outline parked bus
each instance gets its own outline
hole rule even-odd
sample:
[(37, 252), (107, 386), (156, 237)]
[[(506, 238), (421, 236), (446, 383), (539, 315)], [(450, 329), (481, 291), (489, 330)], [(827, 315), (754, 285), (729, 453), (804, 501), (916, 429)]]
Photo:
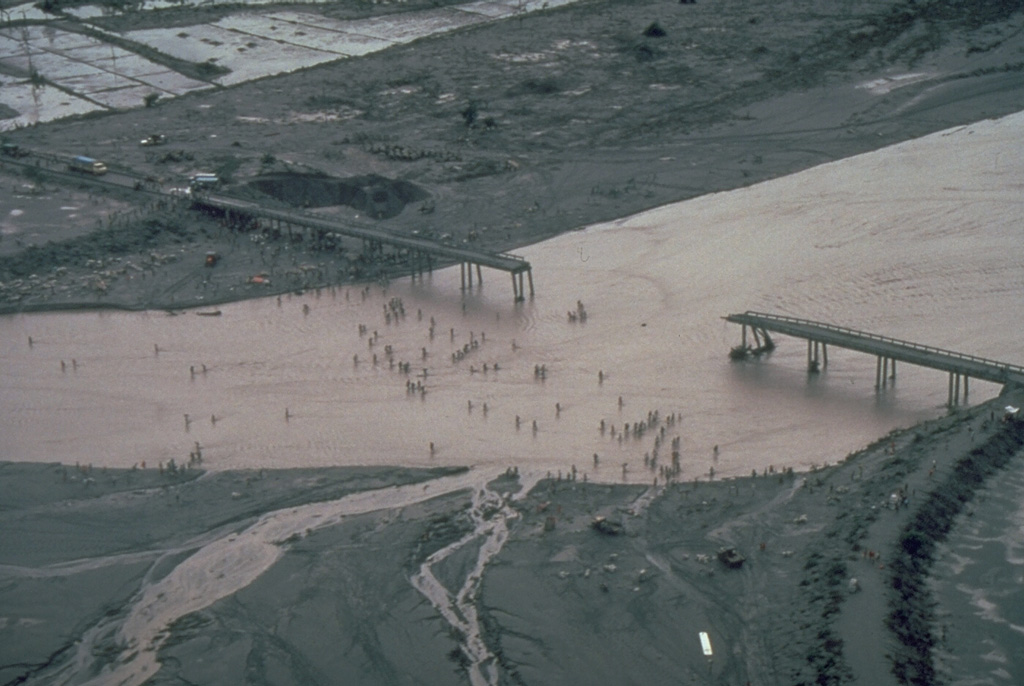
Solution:
[(189, 185), (190, 189), (199, 191), (218, 188), (221, 182), (220, 178), (216, 174), (210, 173), (197, 173), (190, 178)]
[(108, 170), (104, 163), (88, 157), (82, 156), (76, 156), (69, 164), (69, 170), (98, 175), (106, 174)]

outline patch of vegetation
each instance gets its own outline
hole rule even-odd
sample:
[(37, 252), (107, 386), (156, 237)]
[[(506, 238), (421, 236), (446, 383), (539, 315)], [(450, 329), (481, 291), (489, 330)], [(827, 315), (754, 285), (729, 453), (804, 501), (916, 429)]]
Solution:
[(557, 94), (563, 90), (556, 78), (546, 77), (544, 78), (529, 78), (522, 81), (507, 90), (506, 94), (513, 97), (523, 95), (548, 95)]
[(38, 70), (33, 67), (30, 71), (29, 80), (33, 87), (40, 87), (46, 85), (47, 81), (45, 77), (42, 76)]
[(656, 21), (648, 26), (643, 32), (644, 37), (655, 38), (665, 37), (667, 33), (663, 27)]
[(28, 166), (23, 168), (23, 174), (26, 178), (34, 183), (42, 183), (45, 178), (45, 174), (37, 167)]
[(224, 183), (231, 183), (235, 173), (241, 166), (244, 160), (231, 156), (226, 156), (218, 159), (213, 171)]
[(479, 114), (477, 103), (471, 102), (459, 113), (467, 127), (472, 127), (475, 123)]
[(159, 248), (164, 248), (170, 243), (183, 243), (192, 241), (198, 233), (188, 225), (176, 219), (157, 217), (149, 217), (135, 223), (101, 229), (86, 235), (64, 241), (51, 241), (41, 245), (30, 246), (17, 255), (0, 257), (0, 281), (12, 278), (22, 278), (34, 273), (44, 273), (56, 267), (86, 267), (88, 262), (107, 259), (111, 257), (146, 252)]
[(642, 43), (635, 46), (632, 51), (633, 55), (637, 61), (642, 63), (654, 61), (659, 56), (657, 51), (652, 47), (644, 43)]
[(469, 505), (467, 504), (459, 511), (442, 513), (433, 516), (426, 522), (426, 526), (407, 562), (409, 569), (418, 568), (430, 555), (459, 539), (474, 529), (468, 514)]
[(209, 60), (195, 64), (195, 72), (208, 79), (224, 75), (230, 73), (230, 69), (217, 64), (211, 60)]

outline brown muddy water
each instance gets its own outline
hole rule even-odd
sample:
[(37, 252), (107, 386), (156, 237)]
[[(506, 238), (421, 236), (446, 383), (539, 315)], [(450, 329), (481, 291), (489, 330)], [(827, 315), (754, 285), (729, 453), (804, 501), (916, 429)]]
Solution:
[[(900, 366), (896, 384), (876, 394), (873, 357), (832, 349), (826, 373), (808, 375), (805, 342), (780, 336), (776, 352), (755, 362), (731, 363), (727, 351), (740, 340), (740, 330), (720, 317), (751, 309), (815, 319), (1013, 363), (1024, 362), (1019, 330), (1024, 312), (1024, 250), (1019, 222), (1024, 214), (1024, 115), (955, 129), (741, 190), (711, 195), (564, 235), (519, 251), (532, 263), (537, 297), (517, 306), (507, 274), (485, 270), (483, 286), (462, 294), (458, 267), (437, 272), (423, 282), (339, 288), (220, 306), (223, 315), (91, 312), (0, 317), (0, 459), (118, 466), (186, 460), (198, 441), (208, 468), (373, 464), (509, 466), (567, 472), (574, 465), (591, 479), (650, 482), (659, 472), (644, 463), (655, 452), (656, 431), (622, 437), (622, 428), (658, 412), (665, 428), (656, 465), (669, 464), (670, 438), (680, 437), (683, 478), (748, 474), (772, 465), (802, 469), (837, 460), (891, 430), (946, 412), (947, 376), (939, 371)], [(1000, 387), (978, 381), (971, 384), (971, 404), (994, 397)], [(384, 311), (400, 302), (405, 315), (387, 320)], [(568, 321), (579, 300), (587, 321)], [(469, 345), (463, 360), (451, 357)]]

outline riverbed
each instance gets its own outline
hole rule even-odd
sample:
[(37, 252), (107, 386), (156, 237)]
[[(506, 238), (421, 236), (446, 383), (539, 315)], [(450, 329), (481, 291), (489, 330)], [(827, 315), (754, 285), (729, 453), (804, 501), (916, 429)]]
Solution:
[[(823, 374), (807, 373), (804, 342), (780, 337), (776, 351), (756, 361), (731, 363), (727, 354), (741, 332), (720, 317), (750, 309), (804, 317), (1013, 363), (1021, 362), (1014, 324), (1024, 313), (1019, 225), (1024, 115), (1019, 114), (949, 130), (740, 190), (715, 194), (572, 232), (519, 251), (533, 266), (536, 296), (517, 305), (505, 273), (485, 271), (483, 284), (463, 292), (458, 268), (437, 271), (423, 280), (334, 288), (218, 306), (216, 311), (122, 313), (106, 311), (6, 316), (0, 320), (0, 352), (5, 379), (0, 395), (0, 454), (6, 459), (118, 466), (186, 461), (199, 443), (207, 469), (344, 465), (490, 465), (568, 472), (575, 465), (588, 479), (647, 482), (660, 475), (671, 438), (679, 438), (682, 479), (745, 474), (772, 466), (802, 469), (839, 459), (893, 428), (945, 413), (946, 375), (901, 365), (897, 382), (876, 393), (872, 357), (835, 349)], [(654, 415), (674, 420), (664, 434), (632, 430)], [(970, 404), (993, 397), (999, 386), (971, 382)]]

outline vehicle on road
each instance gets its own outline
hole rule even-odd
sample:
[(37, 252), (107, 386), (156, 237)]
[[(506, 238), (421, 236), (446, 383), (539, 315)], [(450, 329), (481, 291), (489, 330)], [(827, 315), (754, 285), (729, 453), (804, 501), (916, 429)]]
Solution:
[(189, 181), (189, 186), (193, 191), (198, 190), (211, 189), (219, 187), (221, 183), (220, 179), (216, 174), (210, 173), (197, 173), (192, 176)]
[(746, 558), (734, 548), (729, 547), (720, 549), (717, 554), (718, 560), (728, 568), (739, 569), (743, 564)]
[(106, 165), (102, 162), (86, 156), (78, 156), (69, 161), (69, 170), (96, 175), (101, 175), (106, 174), (108, 170)]
[(5, 142), (0, 145), (0, 154), (9, 157), (18, 158), (28, 156), (30, 152), (16, 144)]
[(139, 141), (141, 146), (154, 146), (166, 144), (167, 140), (166, 136), (163, 134), (153, 134)]

